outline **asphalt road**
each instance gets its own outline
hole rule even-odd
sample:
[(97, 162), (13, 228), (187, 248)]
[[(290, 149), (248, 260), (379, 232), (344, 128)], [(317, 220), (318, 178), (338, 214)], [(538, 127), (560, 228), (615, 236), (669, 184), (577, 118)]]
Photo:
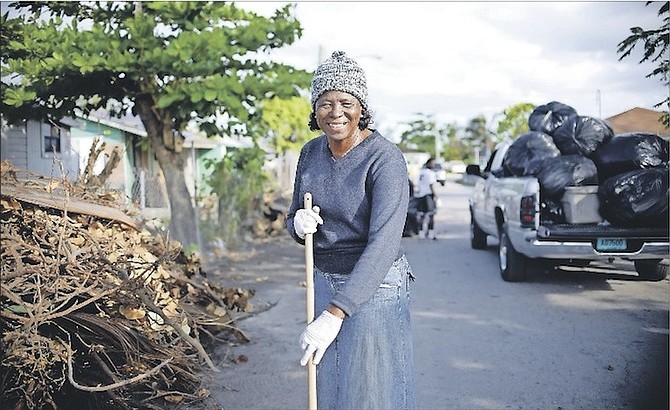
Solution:
[[(502, 282), (497, 267), (497, 241), (489, 239), (488, 250), (472, 250), (469, 244), (467, 197), (471, 187), (457, 184), (451, 175), (445, 187), (438, 188), (442, 203), (436, 222), (438, 241), (403, 238), (403, 243), (417, 279), (414, 283), (412, 309), (417, 397), (419, 409), (668, 409), (669, 281), (655, 282), (637, 281), (632, 263), (621, 263), (534, 273), (523, 283)], [(248, 343), (234, 346), (222, 346), (216, 358), (223, 369), (209, 380), (213, 398), (219, 407), (227, 409), (306, 409), (306, 371), (298, 363), (300, 355), (297, 339), (305, 324), (303, 249), (289, 240), (281, 240), (270, 245), (257, 246), (249, 259), (221, 268), (217, 273), (227, 287), (233, 284), (257, 289), (253, 300), (258, 310), (269, 309), (239, 321), (238, 326), (252, 340)]]

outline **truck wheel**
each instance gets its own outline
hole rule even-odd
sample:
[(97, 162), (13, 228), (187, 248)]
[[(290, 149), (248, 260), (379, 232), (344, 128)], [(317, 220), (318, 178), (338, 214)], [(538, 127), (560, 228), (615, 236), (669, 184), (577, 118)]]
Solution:
[(477, 224), (471, 211), (470, 233), (471, 245), (472, 249), (485, 249), (487, 245), (487, 235)]
[(655, 260), (635, 260), (634, 262), (635, 268), (638, 274), (640, 279), (651, 281), (661, 281), (667, 277), (669, 268), (668, 261), (664, 260), (657, 259)]
[(519, 282), (525, 280), (527, 267), (527, 258), (523, 255), (519, 253), (514, 249), (508, 236), (506, 227), (504, 225), (500, 233), (499, 255), (499, 261), (501, 277), (504, 281), (513, 282)]

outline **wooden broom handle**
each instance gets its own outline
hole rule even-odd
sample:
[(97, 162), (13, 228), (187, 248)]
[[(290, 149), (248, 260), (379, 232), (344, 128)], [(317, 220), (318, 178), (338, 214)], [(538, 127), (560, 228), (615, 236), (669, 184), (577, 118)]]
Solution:
[[(313, 252), (313, 234), (305, 234), (304, 243), (305, 241), (305, 262), (306, 284), (306, 302), (307, 324), (311, 323), (314, 319), (314, 282), (313, 269), (314, 265)], [(308, 410), (317, 410), (316, 377), (316, 367), (313, 363), (313, 358), (310, 357), (307, 364), (308, 380)], [(304, 196), (304, 208), (312, 210), (312, 198), (311, 193), (307, 192)]]

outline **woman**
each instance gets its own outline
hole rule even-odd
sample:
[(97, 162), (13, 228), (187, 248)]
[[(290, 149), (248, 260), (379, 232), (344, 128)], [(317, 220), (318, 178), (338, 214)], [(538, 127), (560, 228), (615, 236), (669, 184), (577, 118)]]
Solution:
[[(400, 150), (371, 127), (371, 117), (368, 107), (365, 72), (341, 51), (337, 51), (317, 68), (312, 81), (310, 128), (324, 133), (304, 145), (299, 158), (292, 201), (287, 218), (287, 229), (297, 242), (304, 244), (304, 234), (314, 233), (315, 312), (319, 316), (301, 333), (300, 342), (304, 354), (300, 363), (304, 366), (312, 355), (317, 368), (317, 394), (319, 409), (409, 409), (415, 407), (411, 329), (409, 309), (411, 269), (401, 247), (401, 241), (409, 199), (406, 162)], [(307, 191), (313, 195), (314, 209), (303, 209), (302, 199)]]
[[(419, 237), (436, 240), (434, 229), (434, 219), (437, 208), (436, 200), (437, 196), (436, 192), (437, 176), (434, 170), (436, 162), (434, 158), (430, 157), (420, 171), (418, 186), (416, 196), (418, 198), (419, 224), (420, 230)], [(424, 223), (426, 215), (428, 217), (427, 228), (427, 233), (424, 227)]]

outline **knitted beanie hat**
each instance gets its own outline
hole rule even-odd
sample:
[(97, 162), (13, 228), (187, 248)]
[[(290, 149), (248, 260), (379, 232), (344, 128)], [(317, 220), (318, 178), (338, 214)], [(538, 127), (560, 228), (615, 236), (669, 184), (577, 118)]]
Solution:
[(339, 91), (346, 92), (356, 97), (359, 101), (364, 109), (368, 108), (367, 94), (368, 94), (365, 72), (355, 61), (347, 57), (343, 51), (336, 51), (332, 53), (331, 57), (320, 64), (315, 72), (311, 85), (311, 104), (314, 109), (317, 99), (324, 93), (328, 91)]

